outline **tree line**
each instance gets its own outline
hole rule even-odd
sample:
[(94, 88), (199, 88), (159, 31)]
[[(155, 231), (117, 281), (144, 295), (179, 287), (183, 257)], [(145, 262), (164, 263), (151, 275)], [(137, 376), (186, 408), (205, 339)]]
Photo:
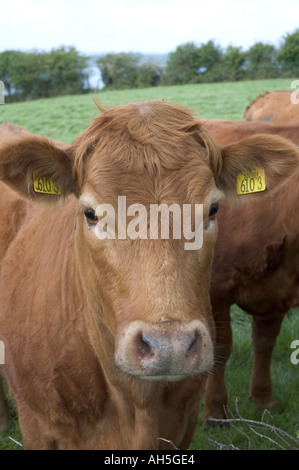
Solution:
[(198, 46), (193, 42), (186, 43), (178, 46), (175, 51), (170, 53), (165, 67), (159, 66), (153, 62), (141, 63), (136, 55), (123, 53), (117, 54), (108, 54), (98, 59), (97, 63), (101, 73), (105, 88), (116, 89), (163, 85), (171, 85), (203, 83), (271, 78), (292, 77), (299, 71), (299, 28), (293, 33), (285, 36), (279, 49), (272, 45), (257, 42), (245, 52), (241, 47), (229, 46), (224, 49), (219, 46), (212, 40)]
[[(189, 42), (178, 46), (175, 51), (169, 54), (165, 66), (159, 65), (153, 61), (142, 62), (140, 54), (128, 53), (110, 53), (99, 57), (96, 61), (96, 65), (99, 69), (105, 89), (119, 89), (136, 88), (166, 85), (188, 84), (259, 79), (267, 78), (292, 77), (299, 72), (299, 28), (293, 33), (286, 34), (278, 48), (271, 44), (265, 44), (259, 41), (245, 51), (241, 47), (231, 46), (223, 49), (212, 40), (199, 45)], [(4, 83), (7, 97), (7, 101), (12, 101), (90, 92), (89, 73), (89, 64), (90, 58), (79, 53), (76, 48), (64, 46), (47, 52), (35, 51), (31, 52), (7, 51), (0, 53), (0, 78)]]

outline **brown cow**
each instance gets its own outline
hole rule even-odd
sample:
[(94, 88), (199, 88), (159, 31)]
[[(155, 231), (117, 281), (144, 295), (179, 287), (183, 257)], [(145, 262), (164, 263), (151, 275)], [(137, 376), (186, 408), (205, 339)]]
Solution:
[[(298, 167), (299, 153), (296, 147), (281, 138), (270, 136), (255, 136), (221, 150), (188, 109), (165, 102), (155, 101), (116, 107), (102, 112), (67, 150), (60, 149), (45, 137), (10, 134), (0, 140), (1, 211), (0, 338), (5, 344), (4, 372), (17, 406), (25, 447), (29, 449), (136, 449), (165, 448), (168, 444), (159, 438), (170, 440), (179, 448), (189, 446), (196, 424), (199, 400), (202, 395), (206, 376), (213, 363), (213, 323), (209, 297), (209, 290), (213, 251), (217, 236), (216, 214), (219, 202), (226, 194), (230, 201), (237, 199), (234, 189), (237, 174), (257, 166), (264, 168), (267, 178), (267, 190), (254, 196), (239, 196), (242, 201), (259, 199), (277, 189)], [(127, 237), (98, 239), (99, 207), (107, 203), (115, 210), (117, 228), (121, 227), (123, 215), (118, 214), (118, 195), (126, 196), (129, 207), (145, 207), (148, 211), (151, 204), (173, 204), (203, 204), (203, 244), (200, 250), (185, 250), (184, 239), (150, 239), (143, 236), (134, 240)]]
[(244, 119), (248, 121), (261, 121), (279, 125), (299, 124), (299, 112), (298, 93), (295, 91), (287, 91), (277, 90), (273, 92), (267, 92), (263, 95), (259, 95), (245, 110)]
[[(232, 344), (232, 337), (230, 325), (230, 306), (235, 303), (251, 314), (253, 319), (252, 330), (253, 337), (254, 359), (251, 383), (251, 394), (258, 408), (273, 409), (276, 405), (272, 390), (270, 367), (271, 356), (284, 315), (292, 307), (299, 305), (299, 215), (298, 209), (299, 187), (299, 176), (295, 173), (289, 183), (281, 188), (272, 198), (268, 198), (263, 204), (251, 203), (230, 209), (221, 207), (218, 214), (219, 237), (216, 243), (211, 288), (211, 301), (216, 327), (215, 366), (213, 375), (209, 376), (205, 399), (204, 420), (210, 417), (221, 418), (225, 416), (224, 407), (227, 403), (227, 393), (224, 378), (225, 365), (230, 355)], [(204, 126), (222, 146), (259, 133), (276, 134), (289, 138), (299, 146), (299, 126), (276, 126), (269, 124), (254, 122), (214, 121), (206, 121)]]
[[(2, 357), (0, 353), (0, 432), (9, 429), (9, 410), (7, 401), (4, 393), (4, 389), (2, 385), (1, 372)], [(0, 142), (4, 136), (6, 138), (11, 134), (18, 135), (22, 134), (27, 135), (30, 133), (22, 127), (14, 125), (8, 122), (4, 122), (0, 127)], [(3, 250), (1, 253), (2, 246), (0, 244), (0, 258), (1, 260), (4, 254), (4, 249), (6, 250), (6, 246)], [(1, 347), (0, 350), (1, 353)]]

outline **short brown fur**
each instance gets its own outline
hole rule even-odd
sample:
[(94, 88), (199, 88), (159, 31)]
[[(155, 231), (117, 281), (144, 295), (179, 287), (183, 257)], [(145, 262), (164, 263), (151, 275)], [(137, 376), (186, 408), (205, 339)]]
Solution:
[(292, 95), (297, 102), (298, 98), (298, 92), (287, 90), (276, 90), (273, 92), (267, 92), (262, 95), (260, 95), (245, 109), (244, 119), (247, 121), (257, 121), (266, 122), (277, 125), (282, 125), (299, 124), (299, 104), (295, 102), (292, 102)]

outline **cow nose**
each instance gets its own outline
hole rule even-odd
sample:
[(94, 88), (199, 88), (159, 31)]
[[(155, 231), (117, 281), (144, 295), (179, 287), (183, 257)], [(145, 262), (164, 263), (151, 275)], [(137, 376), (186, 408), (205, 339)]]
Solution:
[(180, 357), (189, 356), (196, 355), (199, 351), (201, 344), (201, 334), (197, 331), (192, 331), (190, 332), (183, 332), (179, 335), (173, 335), (173, 338), (163, 332), (152, 332), (148, 333), (144, 332), (140, 332), (136, 338), (136, 342), (139, 355), (141, 361), (154, 361), (167, 362), (169, 356), (176, 356)]
[(139, 321), (134, 321), (124, 332), (119, 342), (116, 353), (116, 364), (124, 371), (143, 378), (176, 380), (191, 375), (195, 375), (211, 368), (213, 361), (213, 350), (211, 337), (205, 325), (199, 321), (195, 321), (185, 324), (170, 323), (154, 324), (150, 324)]

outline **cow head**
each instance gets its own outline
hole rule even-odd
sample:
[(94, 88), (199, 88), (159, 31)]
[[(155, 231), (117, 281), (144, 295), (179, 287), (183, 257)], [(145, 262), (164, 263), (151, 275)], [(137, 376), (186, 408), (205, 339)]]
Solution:
[[(127, 373), (149, 379), (177, 379), (207, 371), (213, 364), (213, 328), (209, 295), (209, 289), (213, 251), (217, 235), (217, 205), (226, 197), (232, 202), (263, 198), (266, 194), (279, 187), (298, 165), (298, 150), (294, 145), (280, 138), (271, 136), (256, 136), (222, 149), (216, 145), (202, 126), (187, 109), (164, 102), (153, 101), (112, 108), (103, 112), (75, 141), (73, 145), (64, 150), (45, 138), (34, 136), (11, 136), (0, 141), (0, 179), (27, 198), (35, 202), (56, 202), (72, 194), (77, 198), (77, 206), (75, 243), (78, 270), (85, 295), (92, 315), (94, 332), (104, 330), (114, 344), (116, 366)], [(268, 188), (263, 192), (252, 195), (236, 196), (236, 179), (240, 171), (250, 172), (255, 167), (264, 168)], [(158, 216), (154, 230), (151, 224), (151, 208), (159, 208), (163, 204), (180, 213), (179, 218), (169, 217), (168, 236), (162, 237), (162, 216)], [(174, 236), (175, 225), (184, 222), (184, 210), (190, 207), (189, 232), (181, 226)], [(60, 224), (63, 205), (56, 214)], [(190, 240), (189, 233), (194, 234), (194, 248)], [(197, 219), (196, 208), (201, 215)]]

